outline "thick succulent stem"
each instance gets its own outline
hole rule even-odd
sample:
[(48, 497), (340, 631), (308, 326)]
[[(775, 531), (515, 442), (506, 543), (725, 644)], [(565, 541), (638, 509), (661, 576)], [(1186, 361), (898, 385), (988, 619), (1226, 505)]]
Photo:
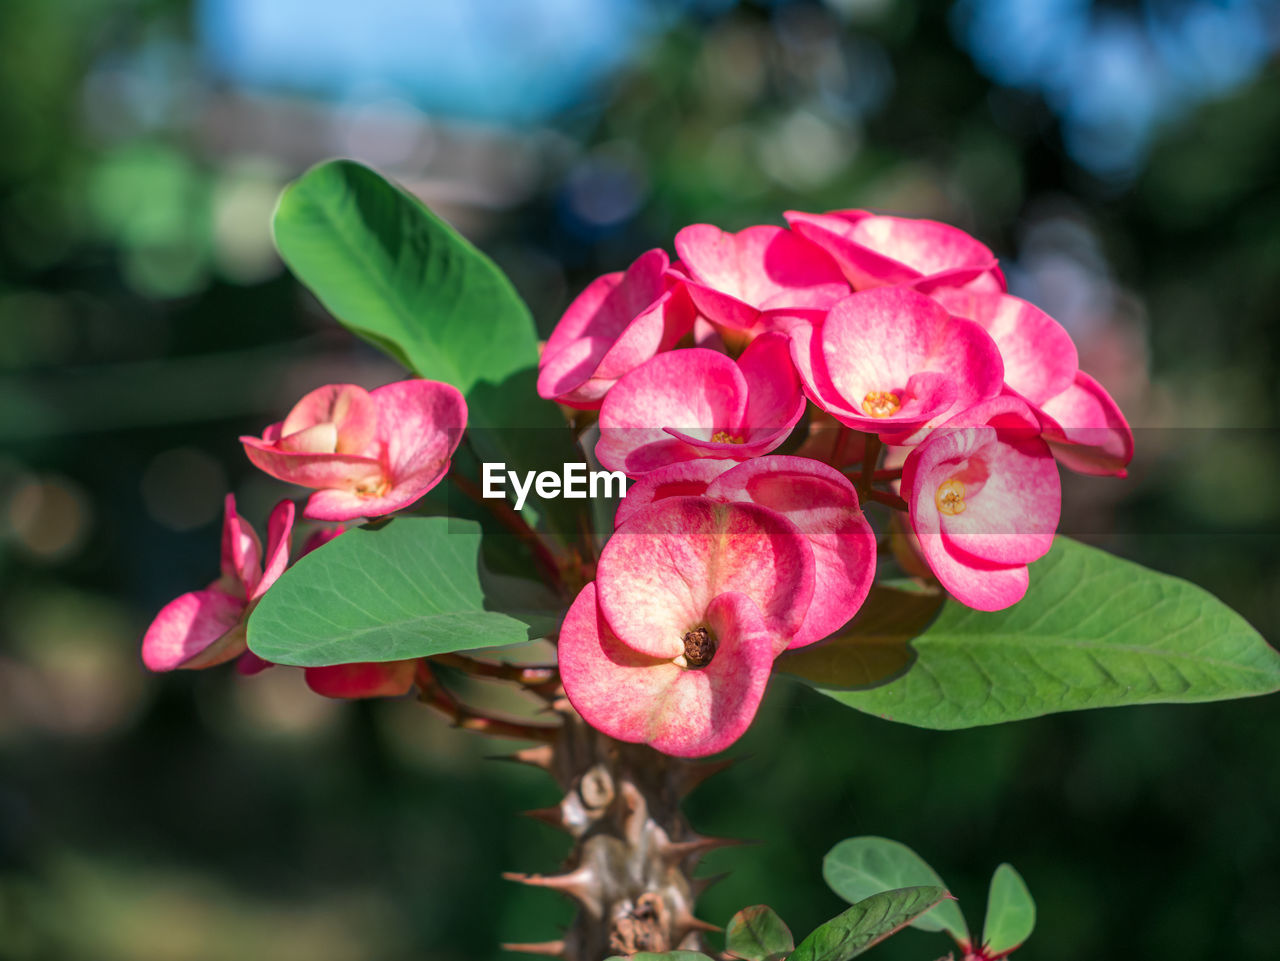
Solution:
[(563, 698), (552, 705), (563, 720), (555, 740), (518, 753), (512, 758), (548, 770), (565, 793), (558, 805), (529, 813), (566, 831), (574, 842), (562, 871), (554, 875), (507, 874), (509, 880), (560, 891), (576, 900), (580, 911), (562, 940), (537, 944), (509, 944), (508, 949), (578, 961), (595, 961), (640, 951), (705, 950), (702, 933), (717, 928), (693, 917), (695, 899), (712, 881), (691, 878), (693, 867), (706, 851), (735, 842), (694, 834), (679, 808), (685, 793), (725, 764), (691, 762), (665, 756), (645, 746), (622, 743), (591, 729)]

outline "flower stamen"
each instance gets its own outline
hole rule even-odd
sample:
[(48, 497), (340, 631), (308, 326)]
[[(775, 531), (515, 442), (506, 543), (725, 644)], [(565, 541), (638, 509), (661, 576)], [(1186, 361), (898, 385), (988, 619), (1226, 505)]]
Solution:
[(717, 646), (716, 642), (706, 627), (698, 627), (685, 634), (683, 638), (684, 648), (683, 658), (689, 668), (701, 668), (710, 663), (715, 654)]
[(901, 406), (901, 401), (897, 393), (892, 391), (871, 391), (866, 394), (861, 405), (865, 413), (874, 418), (885, 418), (897, 413)]
[(964, 484), (959, 480), (952, 478), (939, 485), (935, 495), (935, 502), (939, 511), (950, 516), (958, 515), (966, 509), (965, 497), (966, 489)]

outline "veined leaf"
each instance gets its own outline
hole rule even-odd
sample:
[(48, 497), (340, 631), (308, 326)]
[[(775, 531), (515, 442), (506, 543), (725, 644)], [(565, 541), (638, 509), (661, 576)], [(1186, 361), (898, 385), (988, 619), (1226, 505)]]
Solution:
[[(865, 689), (845, 689), (837, 667), (810, 670), (805, 661), (798, 661), (803, 680), (842, 703), (887, 719), (934, 729), (956, 729), (1022, 719), (1060, 711), (1150, 703), (1213, 701), (1280, 691), (1280, 655), (1242, 618), (1202, 588), (1059, 536), (1049, 554), (1031, 566), (1031, 584), (1025, 599), (1003, 612), (979, 612), (947, 599), (937, 618), (910, 643), (916, 658), (902, 674)], [(790, 655), (779, 662), (780, 669), (790, 670)]]
[(1010, 864), (1003, 863), (996, 869), (990, 885), (987, 911), (984, 923), (983, 944), (987, 953), (991, 955), (1003, 954), (1013, 950), (1025, 942), (1033, 932), (1036, 918), (1036, 908), (1035, 903), (1021, 876)]
[(795, 946), (793, 937), (788, 927), (772, 909), (764, 905), (756, 905), (737, 912), (726, 927), (726, 953), (743, 961), (782, 961), (789, 956)]
[(903, 928), (948, 896), (941, 886), (917, 886), (882, 892), (862, 900), (835, 918), (815, 929), (796, 949), (788, 961), (846, 961), (861, 954)]
[(301, 558), (272, 585), (249, 618), (249, 648), (268, 661), (299, 666), (320, 666), (342, 663), (407, 659), (435, 654), (518, 643), (543, 634), (557, 623), (560, 611), (537, 612), (537, 592), (507, 592), (508, 579), (484, 574), (480, 559), (481, 537), (479, 524), (440, 517), (399, 517), (381, 525), (352, 529)]

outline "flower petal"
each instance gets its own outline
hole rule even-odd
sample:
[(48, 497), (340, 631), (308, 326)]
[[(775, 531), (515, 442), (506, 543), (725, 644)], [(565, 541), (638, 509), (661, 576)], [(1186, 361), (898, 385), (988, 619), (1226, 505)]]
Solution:
[(815, 565), (815, 583), (812, 600), (802, 625), (788, 646), (800, 647), (825, 638), (843, 626), (857, 613), (868, 594), (876, 572), (876, 536), (861, 511), (854, 486), (838, 471), (811, 458), (773, 455), (742, 463), (714, 479), (705, 493), (712, 499), (753, 503), (776, 512), (795, 524), (812, 548)]
[(267, 474), (283, 481), (314, 489), (335, 488), (354, 490), (361, 487), (376, 487), (382, 482), (383, 470), (380, 461), (370, 457), (352, 455), (286, 451), (259, 438), (241, 435), (240, 440), (250, 461)]
[(1083, 371), (1077, 371), (1074, 384), (1061, 394), (1046, 401), (1040, 409), (1053, 421), (1044, 432), (1058, 461), (1076, 472), (1089, 475), (1126, 476), (1125, 468), (1132, 459), (1134, 451), (1133, 434), (1125, 417), (1108, 392), (1095, 380)]
[(269, 517), (266, 560), (262, 576), (250, 592), (250, 601), (259, 599), (284, 571), (288, 563), (291, 546), (291, 537), (295, 514), (295, 504), (290, 500), (284, 500), (277, 504)]
[(858, 290), (881, 286), (908, 283), (927, 277), (934, 281), (958, 286), (996, 269), (996, 259), (989, 249), (962, 230), (936, 221), (876, 215), (860, 210), (842, 210), (820, 215), (789, 211), (784, 215), (794, 231), (827, 251), (840, 267), (848, 281)]
[(406, 694), (412, 686), (417, 659), (399, 661), (355, 663), (305, 669), (305, 682), (315, 693), (332, 698), (396, 697)]
[(238, 515), (234, 494), (228, 493), (224, 499), (224, 516), (221, 545), (221, 578), (217, 586), (225, 592), (246, 599), (260, 580), (262, 572), (262, 548), (258, 536), (251, 526)]
[(1073, 383), (1078, 366), (1077, 350), (1070, 336), (1060, 324), (1046, 313), (1028, 302), (1004, 293), (984, 292), (961, 288), (934, 289), (930, 295), (956, 316), (971, 320), (983, 327), (996, 343), (1003, 361), (1005, 383), (1035, 405), (1063, 392)]
[(207, 589), (184, 594), (170, 602), (159, 612), (145, 634), (142, 644), (142, 659), (145, 666), (152, 671), (167, 671), (179, 668), (203, 668), (234, 658), (245, 650), (243, 617), (247, 602), (215, 589)]
[(307, 450), (306, 442), (295, 440), (291, 445), (290, 440), (297, 435), (323, 425), (332, 425), (332, 445), (324, 448), (324, 452), (355, 455), (376, 456), (376, 450), (369, 450), (378, 432), (378, 412), (367, 391), (355, 384), (330, 384), (312, 391), (299, 400), (281, 424), (280, 442), (286, 449)]

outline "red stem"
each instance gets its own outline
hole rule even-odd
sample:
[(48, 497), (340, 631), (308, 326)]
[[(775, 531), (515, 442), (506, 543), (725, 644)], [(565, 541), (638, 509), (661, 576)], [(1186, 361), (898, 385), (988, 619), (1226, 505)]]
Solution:
[(903, 512), (909, 512), (909, 507), (906, 501), (901, 497), (893, 493), (876, 489), (871, 489), (867, 491), (865, 496), (869, 499)]
[(560, 567), (554, 555), (546, 543), (521, 515), (510, 506), (505, 499), (483, 497), (479, 489), (465, 476), (455, 471), (448, 475), (462, 493), (474, 502), (489, 510), (499, 522), (530, 547), (550, 586), (563, 595), (565, 591)]
[(419, 689), (419, 700), (443, 714), (452, 722), (454, 726), (494, 736), (523, 740), (550, 742), (555, 740), (559, 729), (558, 725), (543, 725), (527, 723), (518, 718), (487, 713), (462, 703), (437, 680), (426, 662), (422, 660), (418, 666), (415, 679)]

